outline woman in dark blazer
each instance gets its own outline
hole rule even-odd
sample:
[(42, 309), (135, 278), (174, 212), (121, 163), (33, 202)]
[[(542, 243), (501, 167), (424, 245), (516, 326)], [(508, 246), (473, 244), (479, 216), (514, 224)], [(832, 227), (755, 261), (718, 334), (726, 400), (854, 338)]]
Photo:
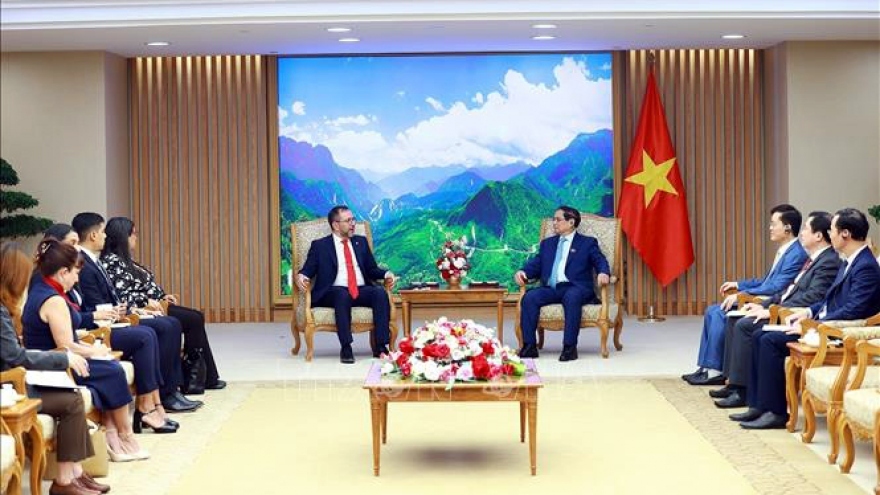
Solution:
[[(79, 376), (89, 376), (89, 366), (84, 358), (70, 352), (50, 351), (28, 351), (20, 346), (16, 329), (21, 327), (19, 305), (31, 274), (31, 262), (25, 254), (11, 244), (3, 245), (1, 256), (3, 269), (0, 273), (0, 370), (4, 371), (16, 367), (38, 370), (65, 370), (69, 367)], [(94, 452), (85, 418), (84, 404), (81, 394), (75, 390), (35, 388), (28, 391), (28, 395), (37, 396), (42, 400), (41, 413), (51, 416), (57, 421), (56, 436), (57, 475), (50, 489), (51, 494), (84, 495), (110, 491), (110, 486), (98, 483), (83, 471), (80, 462), (94, 455)]]

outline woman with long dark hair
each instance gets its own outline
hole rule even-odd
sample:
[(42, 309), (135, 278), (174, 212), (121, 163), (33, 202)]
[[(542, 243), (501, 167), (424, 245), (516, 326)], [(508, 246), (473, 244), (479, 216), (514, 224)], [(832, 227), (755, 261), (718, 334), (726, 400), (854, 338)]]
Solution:
[[(101, 261), (121, 299), (136, 307), (158, 312), (163, 312), (161, 301), (168, 302), (167, 314), (181, 321), (184, 335), (184, 363), (187, 369), (184, 375), (183, 394), (199, 394), (205, 389), (222, 389), (227, 384), (220, 378), (206, 332), (204, 316), (200, 311), (179, 305), (175, 296), (167, 293), (157, 284), (151, 271), (132, 259), (132, 251), (136, 250), (138, 237), (136, 227), (130, 219), (123, 217), (114, 217), (108, 221), (105, 228), (106, 238), (101, 255)], [(205, 377), (204, 386), (195, 382), (193, 369), (198, 366), (203, 359), (205, 367)]]

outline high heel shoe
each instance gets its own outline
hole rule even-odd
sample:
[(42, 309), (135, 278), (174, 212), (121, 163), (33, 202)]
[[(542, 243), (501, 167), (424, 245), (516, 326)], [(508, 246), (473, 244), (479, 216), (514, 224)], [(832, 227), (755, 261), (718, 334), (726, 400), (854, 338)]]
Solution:
[(160, 426), (155, 426), (150, 424), (144, 420), (144, 416), (156, 411), (156, 408), (144, 414), (141, 410), (135, 410), (132, 426), (134, 433), (142, 433), (143, 427), (148, 427), (152, 429), (155, 434), (162, 434), (177, 433), (178, 427), (170, 425), (167, 421)]
[(119, 434), (120, 439), (123, 443), (130, 442), (129, 446), (134, 445), (139, 449), (136, 452), (124, 454), (133, 458), (131, 460), (142, 460), (149, 459), (150, 455), (148, 451), (139, 446), (134, 438), (134, 434), (126, 434), (128, 435)]
[(136, 458), (134, 455), (122, 452), (118, 453), (113, 450), (108, 446), (108, 454), (112, 462), (128, 462), (136, 460)]

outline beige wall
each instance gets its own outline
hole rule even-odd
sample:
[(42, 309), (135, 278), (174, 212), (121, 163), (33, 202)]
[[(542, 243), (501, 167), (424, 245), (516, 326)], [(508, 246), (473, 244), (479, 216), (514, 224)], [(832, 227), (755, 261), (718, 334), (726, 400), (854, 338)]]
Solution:
[[(805, 212), (818, 209), (832, 211), (849, 205), (865, 212), (869, 206), (880, 203), (880, 42), (786, 42), (767, 51), (767, 101), (768, 177), (767, 198), (770, 205), (786, 199)], [(871, 236), (876, 241), (880, 240), (880, 227), (871, 220)]]
[(108, 215), (129, 215), (127, 68), (125, 58), (101, 52), (66, 52), (62, 53), (3, 53), (0, 57), (0, 155), (13, 165), (21, 180), (18, 188), (36, 197), (41, 203), (31, 213), (67, 223), (75, 212), (89, 210)]

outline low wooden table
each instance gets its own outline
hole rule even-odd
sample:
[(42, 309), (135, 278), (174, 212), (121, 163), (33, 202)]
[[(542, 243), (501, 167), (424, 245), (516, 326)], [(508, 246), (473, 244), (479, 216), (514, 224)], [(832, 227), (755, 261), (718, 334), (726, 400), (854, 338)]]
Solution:
[(465, 287), (460, 289), (437, 288), (425, 289), (407, 289), (398, 291), (402, 305), (404, 336), (409, 336), (412, 329), (412, 308), (422, 306), (487, 307), (497, 307), (497, 323), (496, 334), (503, 345), (503, 315), (504, 299), (508, 291), (505, 287), (489, 288), (471, 288)]
[(380, 468), (380, 443), (385, 444), (387, 440), (388, 402), (439, 402), (500, 401), (519, 402), (520, 422), (520, 441), (525, 442), (526, 422), (528, 426), (530, 466), (532, 476), (536, 474), (536, 438), (538, 389), (543, 386), (533, 360), (525, 359), (526, 373), (519, 377), (507, 377), (489, 382), (455, 383), (449, 391), (446, 383), (422, 382), (415, 382), (397, 377), (382, 377), (381, 372), (381, 362), (374, 363), (368, 373), (364, 386), (369, 392), (371, 408), (374, 476), (379, 476)]
[[(790, 354), (785, 366), (786, 400), (789, 411), (789, 419), (786, 425), (788, 432), (794, 432), (797, 425), (799, 406), (799, 396), (805, 385), (805, 371), (810, 365), (818, 352), (818, 348), (796, 341), (787, 343)], [(840, 365), (843, 359), (844, 351), (842, 347), (829, 347), (826, 353), (824, 363), (828, 365)]]
[(36, 495), (41, 495), (41, 480), (45, 464), (45, 449), (41, 426), (37, 418), (37, 414), (41, 405), (41, 399), (26, 398), (9, 407), (0, 409), (0, 414), (15, 439), (17, 457), (24, 460), (25, 456), (23, 437), (27, 433), (31, 441), (31, 467), (30, 476), (31, 494)]

